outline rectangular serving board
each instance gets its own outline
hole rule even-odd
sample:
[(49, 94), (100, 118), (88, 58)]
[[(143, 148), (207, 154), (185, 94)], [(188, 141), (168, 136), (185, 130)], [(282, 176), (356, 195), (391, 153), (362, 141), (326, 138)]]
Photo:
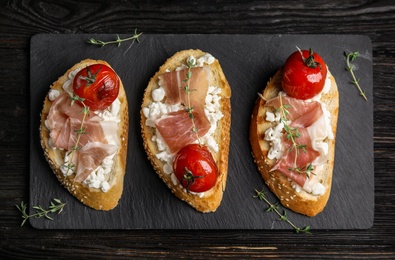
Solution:
[[(302, 49), (312, 48), (324, 58), (336, 80), (340, 94), (340, 102), (332, 192), (325, 210), (315, 217), (311, 218), (287, 210), (288, 218), (301, 227), (308, 225), (313, 229), (365, 229), (373, 226), (374, 212), (373, 103), (372, 46), (369, 37), (357, 35), (268, 35), (144, 34), (140, 37), (140, 43), (123, 42), (120, 47), (113, 45), (99, 47), (85, 43), (91, 37), (105, 41), (115, 39), (116, 35), (96, 34), (38, 34), (31, 38), (30, 67), (31, 114), (30, 149), (30, 205), (47, 206), (52, 198), (58, 198), (67, 203), (65, 210), (51, 221), (44, 218), (30, 220), (31, 226), (41, 229), (230, 229), (248, 230), (291, 229), (285, 222), (279, 221), (274, 213), (265, 211), (268, 205), (254, 198), (255, 190), (265, 189), (268, 199), (273, 202), (278, 201), (264, 183), (253, 161), (248, 135), (250, 119), (254, 103), (270, 78), (284, 63), (287, 57), (298, 47)], [(228, 180), (222, 203), (215, 213), (202, 214), (175, 197), (155, 173), (145, 153), (142, 142), (140, 124), (140, 108), (144, 91), (150, 79), (162, 64), (177, 51), (190, 48), (199, 49), (210, 53), (219, 60), (232, 89), (232, 117)], [(76, 63), (86, 58), (107, 60), (122, 79), (128, 97), (130, 121), (127, 167), (123, 195), (117, 207), (109, 212), (97, 211), (83, 205), (61, 186), (45, 160), (39, 138), (40, 111), (50, 85)], [(350, 83), (351, 77), (347, 70), (344, 52), (359, 51), (360, 55), (355, 62), (355, 71), (368, 98), (368, 103), (360, 96), (356, 87)]]

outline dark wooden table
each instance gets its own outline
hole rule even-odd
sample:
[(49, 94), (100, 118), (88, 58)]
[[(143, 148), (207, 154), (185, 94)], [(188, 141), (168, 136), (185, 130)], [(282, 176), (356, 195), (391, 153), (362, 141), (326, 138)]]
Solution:
[[(245, 4), (235, 0), (225, 4), (220, 1), (173, 1), (169, 3), (149, 1), (51, 1), (1, 1), (0, 26), (0, 159), (0, 258), (116, 258), (208, 258), (213, 256), (243, 258), (263, 257), (284, 258), (349, 258), (378, 259), (395, 257), (395, 123), (395, 93), (394, 89), (395, 75), (395, 3), (391, 1), (273, 1), (251, 1)], [(20, 228), (21, 217), (14, 205), (29, 199), (29, 39), (36, 33), (132, 33), (135, 27), (146, 33), (208, 33), (323, 34), (356, 34), (369, 36), (373, 45), (374, 103), (374, 156), (375, 178), (375, 217), (373, 227), (366, 230), (315, 230), (312, 235), (295, 234), (293, 230), (214, 231), (168, 230), (139, 230), (135, 231), (115, 230), (98, 231), (90, 230), (36, 230), (28, 224)]]

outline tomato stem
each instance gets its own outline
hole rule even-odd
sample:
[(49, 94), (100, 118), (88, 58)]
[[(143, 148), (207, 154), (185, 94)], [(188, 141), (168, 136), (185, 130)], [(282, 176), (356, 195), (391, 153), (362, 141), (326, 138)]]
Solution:
[(311, 48), (309, 48), (309, 55), (306, 59), (303, 55), (302, 51), (297, 47), (297, 48), (301, 55), (301, 57), (305, 65), (310, 68), (317, 68), (315, 67), (320, 66), (320, 71), (322, 68), (321, 64), (315, 61), (314, 58), (313, 52)]
[(204, 177), (205, 177), (205, 175), (201, 176), (197, 176), (193, 175), (192, 171), (190, 171), (186, 166), (185, 169), (184, 174), (182, 179), (183, 181), (187, 181), (187, 186), (185, 187), (188, 193), (190, 185), (194, 183), (195, 181), (195, 179), (200, 179)]
[(87, 73), (87, 77), (80, 76), (80, 78), (86, 81), (87, 82), (86, 86), (89, 86), (96, 82), (96, 77), (99, 72), (102, 68), (102, 66), (100, 66), (100, 68), (95, 72), (97, 73), (92, 74), (92, 73), (89, 68), (89, 66), (86, 67)]

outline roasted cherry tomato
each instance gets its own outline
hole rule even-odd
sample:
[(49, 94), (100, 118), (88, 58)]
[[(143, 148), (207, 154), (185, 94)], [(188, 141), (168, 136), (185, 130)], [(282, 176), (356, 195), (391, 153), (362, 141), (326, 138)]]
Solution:
[(75, 94), (84, 99), (83, 103), (91, 109), (89, 110), (102, 110), (106, 108), (111, 105), (113, 101), (117, 98), (119, 91), (119, 79), (116, 73), (109, 67), (103, 64), (93, 64), (79, 71), (75, 77), (73, 83), (73, 90)]
[(218, 176), (218, 169), (216, 164), (210, 152), (207, 147), (196, 144), (189, 144), (181, 149), (176, 155), (173, 164), (173, 169), (176, 176), (182, 185), (187, 191), (198, 192), (204, 192), (212, 188), (215, 184), (217, 180)]
[(324, 87), (327, 71), (326, 65), (323, 59), (316, 53), (311, 50), (305, 50), (297, 51), (290, 55), (286, 61), (283, 69), (282, 86), (284, 91), (290, 96), (299, 99), (308, 99), (313, 97), (320, 93)]

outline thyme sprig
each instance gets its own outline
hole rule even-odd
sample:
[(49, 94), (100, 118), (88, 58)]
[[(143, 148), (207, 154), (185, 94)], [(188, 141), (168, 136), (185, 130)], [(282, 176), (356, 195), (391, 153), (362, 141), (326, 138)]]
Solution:
[(288, 110), (291, 106), (288, 104), (283, 104), (281, 91), (279, 94), (280, 106), (276, 111), (276, 112), (280, 112), (280, 123), (284, 123), (284, 129), (286, 133), (286, 138), (292, 142), (292, 146), (289, 149), (289, 151), (295, 149), (294, 166), (295, 167), (288, 168), (288, 170), (293, 171), (294, 171), (299, 174), (305, 174), (309, 179), (310, 175), (310, 174), (314, 174), (313, 169), (313, 167), (311, 163), (309, 165), (302, 167), (297, 167), (297, 159), (301, 149), (305, 154), (307, 145), (303, 144), (299, 144), (296, 139), (300, 137), (300, 132), (299, 134), (298, 128), (292, 127), (288, 124), (288, 118), (289, 112)]
[(283, 210), (283, 213), (280, 213), (279, 208), (279, 206), (277, 202), (273, 204), (266, 198), (263, 188), (261, 191), (255, 190), (256, 194), (256, 195), (252, 197), (257, 198), (262, 201), (264, 201), (270, 206), (265, 210), (268, 212), (273, 212), (277, 214), (280, 218), (278, 220), (286, 222), (297, 232), (295, 233), (304, 233), (311, 234), (310, 230), (310, 226), (306, 226), (303, 228), (301, 228), (292, 223), (289, 219), (286, 213), (286, 210)]
[(28, 215), (27, 210), (27, 204), (26, 204), (22, 201), (20, 205), (15, 205), (17, 208), (22, 214), (23, 222), (22, 220), (21, 226), (23, 226), (28, 219), (32, 217), (37, 218), (45, 217), (46, 218), (50, 220), (54, 220), (53, 219), (49, 214), (50, 213), (54, 213), (58, 212), (59, 215), (63, 210), (63, 209), (66, 204), (55, 198), (50, 202), (49, 209), (45, 209), (39, 205), (40, 206), (33, 206), (33, 209), (35, 209), (36, 213), (31, 215)]
[(84, 99), (72, 93), (69, 93), (71, 102), (71, 106), (77, 101), (83, 105), (83, 107), (81, 111), (83, 114), (80, 127), (79, 129), (74, 129), (75, 134), (76, 133), (77, 137), (76, 142), (72, 147), (71, 151), (67, 152), (67, 156), (71, 156), (72, 157), (66, 162), (61, 166), (64, 167), (67, 169), (65, 176), (67, 176), (67, 173), (71, 170), (73, 173), (75, 170), (75, 164), (73, 164), (73, 160), (76, 152), (82, 148), (79, 145), (80, 139), (83, 134), (87, 134), (86, 129), (84, 126), (85, 121), (87, 116), (89, 116), (90, 108), (83, 103)]
[(315, 175), (314, 171), (313, 173), (314, 168), (311, 163), (307, 165), (307, 168), (306, 166), (300, 167), (288, 168), (288, 170), (293, 171), (294, 171), (299, 174), (304, 174), (309, 178), (311, 173), (312, 174)]
[(198, 134), (198, 130), (196, 126), (194, 116), (193, 114), (194, 108), (191, 104), (190, 94), (192, 91), (196, 91), (196, 89), (191, 89), (190, 87), (192, 75), (192, 68), (196, 67), (196, 60), (194, 59), (189, 59), (187, 62), (188, 70), (186, 74), (186, 79), (183, 80), (184, 84), (185, 82), (186, 84), (183, 88), (183, 89), (187, 95), (187, 106), (185, 110), (189, 115), (190, 120), (191, 118), (192, 124), (192, 130), (194, 134), (195, 134), (199, 144), (201, 145), (202, 143), (200, 139)]
[(91, 39), (87, 40), (87, 43), (95, 45), (100, 45), (98, 46), (102, 47), (109, 44), (117, 44), (117, 48), (118, 47), (120, 46), (122, 42), (128, 41), (132, 40), (132, 44), (135, 40), (140, 43), (139, 38), (142, 34), (142, 31), (141, 33), (137, 33), (137, 29), (135, 29), (134, 35), (130, 37), (122, 39), (120, 37), (118, 34), (116, 34), (117, 38), (116, 40), (108, 41), (106, 42), (98, 39), (90, 38)]
[(355, 59), (359, 56), (359, 52), (352, 52), (350, 53), (344, 52), (346, 59), (347, 66), (346, 69), (351, 72), (350, 73), (353, 79), (351, 82), (352, 83), (356, 85), (359, 91), (361, 96), (366, 100), (364, 101), (368, 101), (364, 91), (362, 89), (360, 85), (359, 84), (359, 79), (357, 79), (354, 73), (354, 70), (355, 66), (349, 62), (356, 60)]

